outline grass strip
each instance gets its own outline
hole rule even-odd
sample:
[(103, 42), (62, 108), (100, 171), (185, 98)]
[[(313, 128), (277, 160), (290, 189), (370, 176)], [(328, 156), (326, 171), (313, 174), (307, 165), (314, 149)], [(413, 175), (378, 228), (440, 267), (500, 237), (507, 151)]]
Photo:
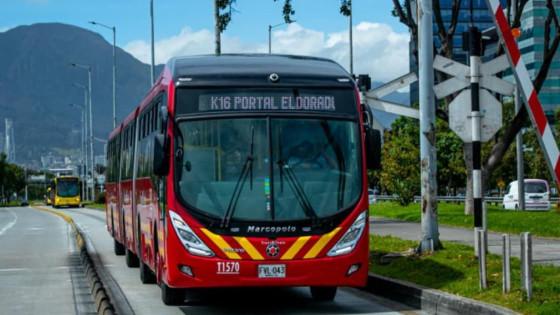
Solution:
[(398, 257), (388, 262), (381, 259), (388, 253), (403, 252), (417, 246), (417, 242), (404, 240), (389, 236), (370, 236), (370, 271), (383, 276), (412, 282), (423, 286), (498, 305), (526, 314), (560, 314), (560, 268), (546, 265), (533, 265), (533, 297), (531, 302), (525, 302), (523, 296), (520, 285), (520, 260), (512, 257), (512, 291), (508, 294), (502, 294), (502, 276), (501, 257), (493, 254), (488, 255), (488, 289), (484, 291), (479, 290), (478, 267), (478, 261), (474, 256), (472, 247), (450, 242), (443, 242), (444, 248), (432, 255)]
[[(519, 211), (503, 210), (500, 206), (488, 205), (487, 207), (488, 229), (491, 231), (517, 234), (522, 232), (529, 231), (537, 236), (560, 238), (560, 213), (553, 210), (549, 211)], [(395, 202), (379, 202), (370, 206), (370, 213), (371, 215), (416, 222), (420, 222), (421, 216), (420, 203), (415, 203), (403, 206)], [(438, 222), (444, 225), (468, 228), (472, 228), (474, 217), (470, 216), (464, 214), (464, 204), (445, 203), (441, 202), (438, 205)]]

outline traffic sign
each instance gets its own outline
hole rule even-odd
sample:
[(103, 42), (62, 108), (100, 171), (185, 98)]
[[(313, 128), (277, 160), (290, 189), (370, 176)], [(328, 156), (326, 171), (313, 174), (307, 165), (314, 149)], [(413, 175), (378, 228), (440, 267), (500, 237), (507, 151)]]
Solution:
[[(471, 102), (471, 91), (468, 89), (463, 91), (449, 104), (449, 127), (466, 143), (472, 142), (472, 133)], [(480, 100), (481, 130), (481, 142), (489, 141), (502, 126), (502, 104), (487, 90), (481, 89), (479, 94)]]
[[(437, 55), (433, 64), (436, 69), (453, 77), (439, 84), (434, 87), (434, 93), (439, 100), (466, 88), (470, 85), (470, 68), (467, 66), (443, 56)], [(501, 79), (494, 75), (509, 68), (507, 57), (503, 55), (483, 64), (480, 67), (480, 76), (479, 83), (480, 87), (504, 95), (512, 95), (515, 87), (512, 83)]]

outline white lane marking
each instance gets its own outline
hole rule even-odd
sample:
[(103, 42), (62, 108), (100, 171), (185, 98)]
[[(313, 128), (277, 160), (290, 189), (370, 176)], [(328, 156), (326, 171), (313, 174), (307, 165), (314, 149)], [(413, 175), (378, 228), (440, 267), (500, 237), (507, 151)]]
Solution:
[(32, 227), (27, 229), (28, 230), (35, 231), (44, 230), (44, 228), (36, 227)]
[(4, 269), (0, 269), (0, 272), (8, 272), (17, 271), (21, 271), (30, 270), (27, 268), (8, 268)]
[(9, 222), (3, 227), (0, 230), (0, 235), (4, 234), (7, 231), (15, 225), (17, 221), (17, 215), (12, 211), (8, 209), (7, 208), (7, 212), (9, 212), (12, 216), (13, 219)]

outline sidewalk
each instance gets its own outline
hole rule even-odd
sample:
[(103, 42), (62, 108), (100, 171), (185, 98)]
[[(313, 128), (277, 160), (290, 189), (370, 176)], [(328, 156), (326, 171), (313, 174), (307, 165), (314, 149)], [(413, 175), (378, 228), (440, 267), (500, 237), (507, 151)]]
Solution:
[[(389, 235), (408, 240), (419, 240), (421, 235), (421, 227), (420, 223), (402, 221), (393, 219), (378, 217), (370, 217), (370, 234), (385, 236)], [(540, 238), (533, 236), (533, 263), (552, 264), (560, 267), (560, 240)], [(451, 241), (473, 246), (474, 233), (474, 229), (469, 229), (449, 227), (440, 225), (439, 229), (441, 241)], [(488, 232), (488, 240), (489, 250), (491, 253), (501, 255), (502, 251), (502, 233)], [(511, 234), (511, 247), (512, 255), (519, 258), (520, 254), (520, 236)]]

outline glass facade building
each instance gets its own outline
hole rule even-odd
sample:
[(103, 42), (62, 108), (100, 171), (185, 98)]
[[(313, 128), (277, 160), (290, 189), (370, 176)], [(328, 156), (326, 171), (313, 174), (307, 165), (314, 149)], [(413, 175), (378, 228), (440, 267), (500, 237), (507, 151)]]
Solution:
[[(534, 79), (543, 63), (543, 57), (545, 21), (547, 17), (548, 13), (545, 0), (530, 0), (526, 5), (522, 15), (521, 26), (522, 34), (518, 40), (518, 44), (522, 54), (522, 57), (533, 80)], [(555, 111), (560, 103), (560, 53), (557, 52), (550, 67), (547, 78), (539, 93), (539, 98), (543, 106), (544, 111), (549, 118), (552, 118)], [(557, 14), (560, 14), (560, 0), (554, 0), (553, 2), (557, 10)], [(555, 35), (553, 30), (551, 37), (551, 41)]]
[[(452, 59), (464, 64), (468, 64), (468, 53), (463, 50), (463, 46), (462, 39), (463, 33), (467, 31), (471, 25), (471, 0), (462, 0), (459, 14), (457, 27), (453, 37), (453, 55)], [(472, 0), (472, 19), (474, 26), (478, 27), (481, 31), (494, 27), (493, 18), (486, 4), (486, 0)], [(445, 27), (448, 28), (452, 19), (452, 10), (453, 0), (440, 0), (440, 5), (442, 17)], [(433, 26), (434, 40), (436, 49), (434, 52), (435, 55), (441, 44), (438, 34), (438, 29), (434, 16)], [(418, 84), (411, 85), (411, 104), (418, 103)], [(495, 54), (496, 45), (493, 45), (486, 48), (484, 55), (488, 58)], [(417, 72), (417, 65), (414, 58), (411, 53), (410, 58), (410, 67), (411, 71)], [(504, 6), (506, 1), (502, 0)], [(412, 53), (412, 49), (409, 51)]]

